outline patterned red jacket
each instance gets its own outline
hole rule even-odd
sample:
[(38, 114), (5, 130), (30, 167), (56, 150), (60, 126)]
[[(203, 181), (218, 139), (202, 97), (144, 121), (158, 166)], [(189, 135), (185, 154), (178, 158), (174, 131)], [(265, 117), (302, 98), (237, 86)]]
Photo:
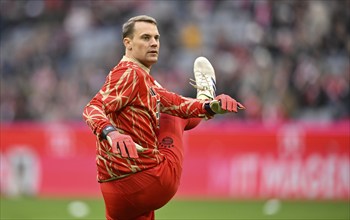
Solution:
[[(96, 147), (97, 153), (96, 157), (97, 169), (97, 181), (102, 182), (122, 178), (131, 174), (137, 172), (156, 166), (164, 160), (164, 156), (158, 151), (157, 133), (159, 128), (159, 113), (161, 112), (185, 118), (196, 117), (203, 118), (208, 116), (203, 107), (204, 101), (190, 98), (186, 98), (168, 91), (160, 86), (149, 73), (149, 69), (137, 61), (124, 56), (118, 65), (112, 69), (108, 75), (104, 84), (100, 90), (84, 109), (83, 118), (96, 136), (97, 142)], [(139, 154), (139, 158), (135, 159), (121, 158), (120, 155), (112, 153), (111, 148), (107, 141), (100, 138), (101, 131), (105, 126), (111, 124), (117, 128), (120, 133), (126, 134), (131, 136), (134, 142), (148, 149)]]

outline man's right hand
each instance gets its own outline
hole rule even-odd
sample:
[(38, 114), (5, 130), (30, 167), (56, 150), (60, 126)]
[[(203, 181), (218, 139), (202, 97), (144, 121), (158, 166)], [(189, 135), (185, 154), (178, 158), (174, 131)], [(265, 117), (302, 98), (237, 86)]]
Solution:
[(121, 134), (117, 131), (112, 131), (111, 133), (110, 131), (106, 137), (106, 138), (108, 142), (111, 146), (113, 151), (116, 152), (125, 158), (137, 158), (139, 157), (137, 151), (136, 145), (133, 141), (131, 137), (127, 135)]

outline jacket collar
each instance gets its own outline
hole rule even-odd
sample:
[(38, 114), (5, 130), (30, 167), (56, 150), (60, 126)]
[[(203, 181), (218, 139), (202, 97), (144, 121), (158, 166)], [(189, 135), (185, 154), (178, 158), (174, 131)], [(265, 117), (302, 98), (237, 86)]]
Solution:
[(121, 62), (131, 62), (135, 63), (146, 72), (149, 74), (150, 74), (150, 69), (148, 68), (140, 62), (137, 60), (136, 59), (127, 57), (124, 55), (122, 58)]

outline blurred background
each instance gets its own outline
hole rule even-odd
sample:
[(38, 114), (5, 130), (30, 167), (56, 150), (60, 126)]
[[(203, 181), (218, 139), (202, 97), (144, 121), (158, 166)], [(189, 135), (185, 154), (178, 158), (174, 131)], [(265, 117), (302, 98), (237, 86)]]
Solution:
[[(124, 53), (121, 35), (121, 25), (134, 15), (148, 14), (157, 20), (161, 38), (160, 57), (158, 63), (152, 67), (152, 75), (164, 87), (185, 96), (195, 97), (197, 91), (189, 85), (195, 57), (206, 56), (215, 68), (217, 80), (217, 94), (226, 93), (243, 103), (247, 109), (239, 114), (220, 116), (186, 136), (185, 145), (189, 148), (184, 167), (183, 185), (179, 192), (179, 198), (211, 198), (238, 199), (238, 203), (247, 200), (263, 200), (256, 207), (263, 210), (268, 206), (261, 216), (249, 216), (246, 218), (273, 218), (280, 206), (280, 199), (310, 201), (316, 213), (324, 208), (313, 200), (329, 200), (339, 208), (330, 214), (330, 219), (349, 219), (349, 160), (350, 70), (349, 66), (350, 32), (349, 0), (195, 0), (191, 1), (131, 0), (0, 0), (0, 69), (1, 73), (0, 92), (1, 149), (0, 153), (1, 187), (1, 216), (5, 218), (18, 217), (19, 211), (10, 212), (12, 205), (18, 208), (18, 203), (8, 199), (20, 196), (59, 197), (97, 197), (98, 215), (103, 219), (103, 206), (95, 179), (94, 154), (94, 138), (82, 120), (82, 110), (91, 98), (98, 92), (111, 68), (117, 64)], [(229, 213), (225, 218), (232, 219), (240, 215), (239, 211), (232, 214), (232, 203), (228, 203), (222, 212)], [(300, 208), (293, 207), (289, 214), (274, 217), (283, 218), (298, 217)], [(160, 218), (186, 218), (177, 215), (168, 208)], [(84, 209), (82, 203), (75, 201), (72, 210)], [(198, 178), (204, 180), (203, 187), (193, 184)], [(299, 218), (320, 218), (328, 214), (322, 213), (321, 217), (303, 215)], [(208, 164), (205, 169), (198, 167), (197, 161)], [(190, 218), (200, 218), (201, 208)], [(44, 216), (56, 217), (65, 210)], [(247, 202), (247, 211), (255, 206)], [(290, 177), (289, 182), (284, 182), (285, 175)], [(309, 189), (316, 189), (309, 194), (305, 192)], [(217, 151), (213, 153), (210, 147), (214, 147)], [(78, 214), (69, 216), (85, 217)], [(278, 171), (275, 167), (285, 167)], [(219, 172), (211, 167), (218, 167)]]
[(38, 120), (42, 121), (63, 120), (74, 120), (81, 121), (81, 113), (84, 106), (99, 89), (110, 69), (117, 64), (124, 52), (121, 36), (121, 26), (129, 17), (141, 14), (150, 15), (157, 19), (161, 36), (161, 49), (159, 62), (154, 66), (152, 73), (157, 80), (170, 90), (189, 96), (195, 97), (195, 90), (187, 83), (192, 76), (193, 60), (200, 55), (206, 56), (212, 62), (217, 74), (218, 93), (226, 93), (242, 101), (247, 107), (247, 111), (237, 116), (250, 120), (258, 120), (271, 122), (287, 119), (320, 120), (335, 120), (349, 117), (349, 52), (350, 48), (349, 35), (349, 1), (340, 0), (330, 1), (292, 1), (242, 0), (220, 1), (209, 0), (199, 1), (118, 1), (102, 0), (93, 1), (83, 0), (77, 1), (45, 0), (13, 1), (1, 0), (1, 120), (8, 122), (22, 120)]

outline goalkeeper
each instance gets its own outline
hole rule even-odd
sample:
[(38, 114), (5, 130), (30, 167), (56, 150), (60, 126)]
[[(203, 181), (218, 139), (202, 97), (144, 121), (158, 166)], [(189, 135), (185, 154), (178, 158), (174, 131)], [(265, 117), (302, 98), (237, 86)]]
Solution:
[(204, 118), (209, 119), (215, 115), (230, 112), (236, 112), (240, 109), (244, 109), (243, 105), (226, 95), (215, 96), (215, 77), (214, 70), (209, 61), (203, 57), (197, 58), (194, 64), (195, 79), (193, 84), (197, 89), (197, 99), (187, 98), (168, 91), (159, 85), (150, 74), (151, 66), (157, 62), (160, 44), (160, 37), (157, 27), (156, 20), (149, 16), (141, 15), (129, 19), (123, 26), (123, 43), (125, 47), (125, 54), (117, 66), (110, 71), (103, 86), (87, 105), (84, 109), (83, 118), (96, 136), (97, 142), (96, 152), (97, 178), (105, 202), (106, 212), (106, 218), (110, 220), (133, 219), (143, 220), (154, 219), (154, 210), (161, 208), (174, 196), (178, 188), (182, 171), (183, 153), (183, 145), (182, 141), (183, 131), (193, 128)]

